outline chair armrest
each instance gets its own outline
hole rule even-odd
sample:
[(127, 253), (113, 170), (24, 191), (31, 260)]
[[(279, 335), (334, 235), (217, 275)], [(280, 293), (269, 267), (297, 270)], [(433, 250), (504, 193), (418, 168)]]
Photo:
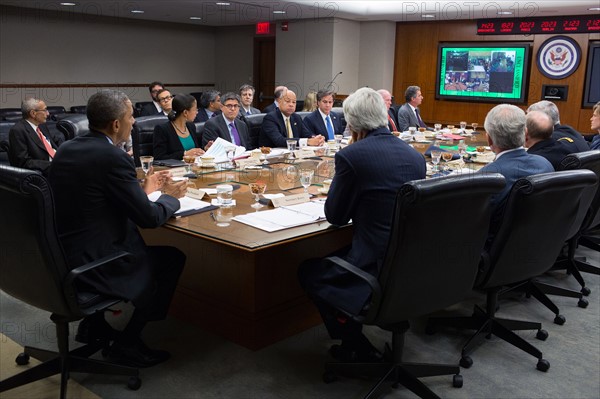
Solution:
[[(378, 281), (374, 276), (355, 266), (341, 258), (336, 256), (324, 258), (324, 260), (332, 263), (346, 270), (364, 281), (368, 284), (371, 289), (372, 294), (371, 303), (378, 304), (381, 298), (381, 288)], [(359, 316), (357, 315), (351, 315), (354, 316)]]
[(104, 257), (86, 264), (73, 269), (68, 273), (65, 279), (66, 286), (72, 286), (75, 279), (79, 277), (79, 275), (115, 260), (126, 257), (131, 256), (129, 252), (124, 251), (120, 251), (113, 254)]

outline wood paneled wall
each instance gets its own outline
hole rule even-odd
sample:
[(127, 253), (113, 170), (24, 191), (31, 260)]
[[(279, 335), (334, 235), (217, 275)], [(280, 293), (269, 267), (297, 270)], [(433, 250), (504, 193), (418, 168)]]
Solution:
[(438, 42), (472, 42), (517, 41), (532, 43), (531, 60), (529, 71), (527, 103), (517, 105), (524, 109), (542, 99), (542, 85), (568, 85), (568, 101), (557, 101), (562, 123), (571, 125), (584, 134), (591, 133), (590, 124), (591, 108), (582, 108), (588, 48), (588, 42), (600, 39), (600, 34), (576, 34), (568, 35), (578, 42), (582, 51), (582, 60), (576, 72), (564, 79), (558, 80), (549, 79), (540, 73), (536, 65), (535, 56), (542, 43), (553, 35), (516, 35), (480, 36), (476, 35), (476, 21), (465, 20), (458, 21), (398, 23), (396, 33), (395, 67), (393, 92), (396, 103), (404, 103), (404, 91), (408, 85), (417, 85), (421, 87), (424, 98), (421, 108), (423, 119), (431, 123), (435, 121), (444, 124), (450, 123), (458, 125), (458, 121), (477, 122), (482, 126), (487, 113), (496, 103), (461, 102), (435, 99), (435, 92)]

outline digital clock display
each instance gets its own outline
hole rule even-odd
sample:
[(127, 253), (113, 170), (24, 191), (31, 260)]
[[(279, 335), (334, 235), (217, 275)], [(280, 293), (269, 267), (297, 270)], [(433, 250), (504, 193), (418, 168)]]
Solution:
[(501, 18), (477, 21), (477, 34), (483, 35), (490, 34), (498, 35), (501, 34), (525, 34), (548, 33), (581, 33), (600, 32), (600, 16), (591, 16), (584, 15), (580, 16), (568, 16), (551, 18), (543, 17), (521, 18)]

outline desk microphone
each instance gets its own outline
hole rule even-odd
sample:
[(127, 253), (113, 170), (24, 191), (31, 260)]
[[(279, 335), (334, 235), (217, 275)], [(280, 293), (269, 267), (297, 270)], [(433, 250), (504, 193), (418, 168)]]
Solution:
[(326, 88), (330, 89), (332, 86), (336, 78), (344, 72), (341, 71), (337, 73), (329, 83), (326, 87)]

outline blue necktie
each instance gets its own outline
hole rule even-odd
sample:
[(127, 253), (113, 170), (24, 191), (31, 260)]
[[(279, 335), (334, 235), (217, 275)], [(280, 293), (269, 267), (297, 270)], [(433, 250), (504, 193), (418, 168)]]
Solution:
[(230, 123), (229, 125), (231, 129), (231, 132), (233, 136), (234, 140), (234, 144), (238, 145), (237, 146), (241, 145), (241, 142), (239, 134), (236, 128), (234, 123)]
[(334, 138), (334, 130), (332, 125), (331, 120), (329, 115), (327, 115), (326, 120), (326, 127), (328, 132), (328, 136), (329, 140), (333, 140)]
[(415, 111), (417, 118), (419, 126), (420, 127), (426, 127), (425, 123), (422, 120), (420, 116), (420, 114), (418, 108), (415, 108)]
[(593, 150), (595, 150), (600, 149), (600, 133), (593, 138), (593, 139), (590, 145), (590, 149)]

